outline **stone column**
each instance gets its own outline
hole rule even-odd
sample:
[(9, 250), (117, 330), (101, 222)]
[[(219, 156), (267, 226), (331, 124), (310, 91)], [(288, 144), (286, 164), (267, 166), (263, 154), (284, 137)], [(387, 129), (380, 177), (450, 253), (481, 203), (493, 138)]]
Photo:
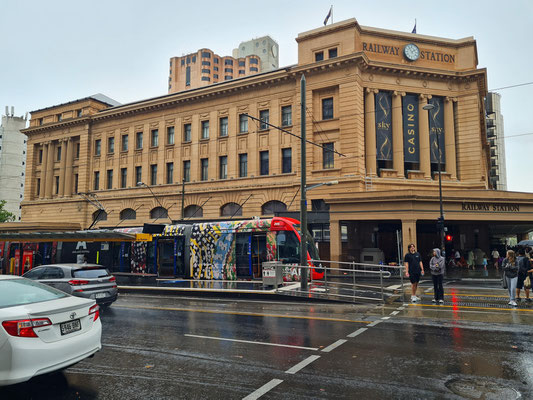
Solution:
[(330, 261), (340, 261), (342, 253), (342, 245), (340, 229), (340, 225), (338, 220), (330, 220)]
[(404, 177), (404, 162), (403, 139), (403, 130), (402, 107), (401, 97), (406, 94), (395, 91), (392, 97), (392, 131), (393, 153), (393, 167), (396, 171), (398, 177)]
[(59, 174), (59, 184), (58, 193), (59, 197), (63, 197), (64, 195), (65, 181), (66, 158), (66, 146), (67, 140), (65, 139), (61, 139), (58, 144), (58, 147), (60, 144), (61, 148), (60, 173)]
[(64, 190), (64, 196), (69, 198), (72, 194), (73, 187), (72, 189), (73, 167), (73, 146), (74, 144), (71, 137), (65, 140), (66, 147), (66, 152), (65, 156), (66, 160), (66, 166)]
[(417, 237), (416, 220), (402, 220), (402, 254), (406, 255), (407, 247), (410, 243), (414, 243), (418, 250), (417, 241)]
[(39, 199), (43, 199), (45, 197), (46, 179), (46, 172), (48, 156), (48, 152), (47, 148), (49, 144), (49, 142), (43, 142), (42, 145), (42, 150), (43, 154), (41, 166), (41, 177), (39, 195)]
[(424, 174), (424, 179), (431, 179), (431, 165), (430, 152), (429, 129), (429, 117), (428, 112), (422, 108), (427, 104), (427, 100), (431, 98), (431, 96), (423, 95), (419, 95), (419, 123), (420, 165), (420, 169)]
[(51, 140), (48, 144), (46, 171), (45, 198), (51, 198), (53, 191), (53, 184), (54, 178), (53, 174), (54, 156), (54, 146)]
[(376, 89), (366, 88), (365, 107), (365, 155), (366, 175), (369, 176), (376, 175), (377, 171), (376, 152), (376, 136), (375, 113), (375, 95), (378, 91)]
[(454, 117), (453, 103), (455, 100), (451, 98), (447, 97), (444, 104), (444, 112), (445, 150), (445, 158), (446, 162), (445, 167), (445, 171), (451, 175), (451, 179), (457, 179), (456, 152), (455, 140)]

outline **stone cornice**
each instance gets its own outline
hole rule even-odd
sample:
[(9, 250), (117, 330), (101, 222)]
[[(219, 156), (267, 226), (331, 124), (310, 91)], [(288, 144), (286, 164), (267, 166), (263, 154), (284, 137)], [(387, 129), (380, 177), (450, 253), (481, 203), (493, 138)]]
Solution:
[(79, 125), (85, 124), (91, 122), (91, 116), (88, 116), (80, 118), (75, 118), (58, 122), (50, 123), (42, 125), (31, 127), (31, 126), (22, 130), (21, 129), (21, 133), (28, 135), (54, 130), (66, 128)]

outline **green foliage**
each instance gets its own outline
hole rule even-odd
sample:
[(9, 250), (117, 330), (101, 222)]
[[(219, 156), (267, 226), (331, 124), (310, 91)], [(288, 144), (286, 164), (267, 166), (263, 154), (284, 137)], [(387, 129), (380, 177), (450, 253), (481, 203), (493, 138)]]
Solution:
[(0, 223), (3, 222), (10, 222), (15, 221), (16, 216), (12, 213), (4, 209), (6, 202), (5, 200), (0, 200)]

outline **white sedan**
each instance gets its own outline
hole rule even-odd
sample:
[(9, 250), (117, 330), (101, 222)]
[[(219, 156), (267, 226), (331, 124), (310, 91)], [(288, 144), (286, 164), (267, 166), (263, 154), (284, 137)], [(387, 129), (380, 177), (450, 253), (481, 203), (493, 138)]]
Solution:
[(13, 384), (26, 381), (35, 376), (66, 368), (94, 354), (101, 349), (101, 322), (99, 316), (99, 307), (94, 300), (75, 297), (48, 286), (25, 278), (9, 275), (0, 275), (0, 386)]

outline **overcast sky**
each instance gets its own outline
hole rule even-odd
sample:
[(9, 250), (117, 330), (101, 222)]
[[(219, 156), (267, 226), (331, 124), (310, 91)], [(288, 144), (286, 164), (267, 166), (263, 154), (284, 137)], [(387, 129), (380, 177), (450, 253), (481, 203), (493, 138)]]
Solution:
[[(418, 34), (455, 39), (472, 36), (477, 40), (479, 67), (487, 68), (489, 90), (533, 81), (533, 47), (531, 43), (533, 20), (533, 0), (495, 1), (399, 1), (395, 0), (363, 1), (355, 0), (326, 2), (313, 0), (226, 1), (114, 0), (84, 2), (68, 0), (0, 0), (0, 114), (4, 114), (5, 105), (14, 106), (16, 115), (85, 97), (100, 92), (123, 104), (167, 93), (169, 59), (206, 47), (221, 55), (229, 55), (240, 42), (268, 34), (280, 44), (280, 67), (297, 63), (297, 46), (295, 39), (299, 33), (321, 27), (331, 4), (334, 22), (354, 18), (362, 25), (411, 33), (416, 17)], [(533, 123), (533, 84), (519, 87), (497, 90), (502, 96), (502, 111), (505, 122), (508, 190), (533, 192)]]

